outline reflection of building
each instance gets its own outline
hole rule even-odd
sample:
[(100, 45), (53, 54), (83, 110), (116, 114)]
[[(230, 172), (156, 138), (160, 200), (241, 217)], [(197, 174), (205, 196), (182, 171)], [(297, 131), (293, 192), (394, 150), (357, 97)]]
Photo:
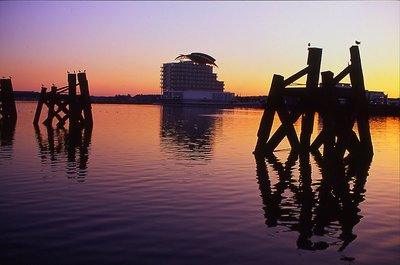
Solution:
[(52, 126), (46, 126), (47, 138), (42, 134), (39, 126), (35, 125), (35, 131), (42, 163), (48, 161), (52, 164), (56, 164), (64, 161), (67, 164), (66, 171), (68, 178), (75, 179), (78, 181), (84, 181), (87, 173), (87, 166), (89, 155), (89, 151), (88, 151), (91, 139), (92, 130), (90, 127), (85, 129), (73, 129), (67, 130), (62, 127), (54, 129)]
[[(193, 54), (176, 57), (182, 61), (174, 63), (166, 63), (162, 65), (161, 72), (161, 85), (163, 97), (166, 100), (178, 100), (184, 102), (208, 101), (209, 102), (224, 102), (231, 101), (234, 97), (233, 93), (224, 92), (224, 81), (217, 81), (217, 74), (213, 72), (213, 67), (210, 65), (215, 65), (213, 58), (207, 55), (199, 53), (191, 53)], [(183, 59), (189, 59), (189, 61), (183, 61)]]
[(219, 110), (212, 108), (190, 107), (168, 106), (163, 105), (162, 109), (160, 138), (161, 147), (164, 153), (170, 153), (177, 159), (200, 160), (208, 160), (212, 158), (215, 135), (215, 131), (218, 130), (219, 119), (216, 115), (218, 114)]

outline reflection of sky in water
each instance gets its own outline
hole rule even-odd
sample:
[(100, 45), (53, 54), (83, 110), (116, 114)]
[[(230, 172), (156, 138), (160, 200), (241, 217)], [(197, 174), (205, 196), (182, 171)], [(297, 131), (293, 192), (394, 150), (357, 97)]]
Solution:
[[(39, 126), (40, 132), (34, 130), (32, 120), (36, 104), (17, 102), (18, 120), (10, 141), (0, 147), (0, 166), (0, 250), (0, 263), (12, 264), (206, 264), (294, 264), (346, 264), (354, 259), (354, 264), (398, 264), (400, 208), (399, 201), (399, 136), (400, 120), (396, 118), (371, 118), (371, 130), (375, 155), (367, 175), (350, 164), (332, 169), (321, 168), (318, 156), (312, 154), (308, 158), (288, 157), (288, 143), (284, 141), (271, 158), (256, 162), (253, 155), (262, 110), (250, 109), (232, 109), (224, 110), (188, 108), (164, 108), (160, 106), (132, 105), (93, 105), (94, 127), (89, 141), (85, 141), (84, 131), (73, 144), (68, 130)], [(85, 181), (78, 181), (81, 173)], [(273, 131), (280, 125), (274, 124)]]

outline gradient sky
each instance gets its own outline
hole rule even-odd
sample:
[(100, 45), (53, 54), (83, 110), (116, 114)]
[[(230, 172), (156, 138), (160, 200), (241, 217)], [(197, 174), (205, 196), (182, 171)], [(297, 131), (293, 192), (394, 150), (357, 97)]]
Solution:
[(0, 76), (12, 76), (14, 90), (39, 91), (41, 84), (63, 86), (67, 84), (67, 71), (86, 70), (92, 95), (139, 94), (149, 94), (160, 93), (160, 66), (164, 63), (173, 61), (176, 56), (183, 53), (204, 52), (216, 58), (218, 79), (225, 81), (225, 90), (241, 95), (267, 95), (273, 73), (288, 77), (306, 66), (307, 52), (307, 43), (323, 49), (321, 72), (331, 70), (336, 74), (346, 67), (349, 61), (349, 49), (356, 39), (361, 41), (360, 50), (366, 89), (388, 93), (390, 97), (399, 97), (400, 1), (374, 1), (274, 2), (270, 1), (260, 2), (216, 2), (212, 1), (202, 2), (150, 2), (146, 1), (120, 2), (36, 2), (0, 1), (0, 8)]

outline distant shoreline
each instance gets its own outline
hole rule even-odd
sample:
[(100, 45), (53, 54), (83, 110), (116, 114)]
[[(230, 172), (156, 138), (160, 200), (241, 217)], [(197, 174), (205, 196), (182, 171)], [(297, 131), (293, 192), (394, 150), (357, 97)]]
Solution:
[[(161, 97), (159, 94), (151, 95), (137, 95), (133, 96), (127, 95), (105, 96), (92, 96), (90, 97), (93, 104), (130, 104), (153, 105), (183, 106), (209, 107), (222, 108), (249, 108), (262, 109), (266, 106), (267, 96), (245, 96), (247, 97), (236, 96), (234, 102), (211, 102), (207, 101), (189, 102), (164, 102)], [(400, 106), (390, 105), (374, 105), (370, 104), (368, 108), (371, 116), (391, 116), (400, 117)], [(38, 101), (40, 94), (39, 92), (19, 91), (14, 91), (14, 96), (16, 101)]]
[[(242, 104), (238, 103), (226, 104), (214, 104), (210, 105), (204, 104), (172, 104), (157, 102), (159, 103), (138, 103), (116, 102), (92, 102), (92, 104), (115, 105), (160, 105), (182, 107), (193, 107), (216, 108), (230, 109), (235, 108), (247, 108), (263, 110), (264, 108), (263, 106), (255, 104)], [(394, 106), (380, 105), (382, 106), (369, 106), (369, 115), (373, 117), (377, 117), (381, 116), (388, 117), (400, 117), (400, 107)], [(16, 99), (17, 102), (37, 102), (36, 100), (28, 99)]]

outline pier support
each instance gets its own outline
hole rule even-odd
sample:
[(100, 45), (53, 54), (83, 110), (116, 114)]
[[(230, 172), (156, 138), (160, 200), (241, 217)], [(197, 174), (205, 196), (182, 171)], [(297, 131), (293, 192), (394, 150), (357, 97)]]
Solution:
[[(86, 73), (80, 73), (77, 74), (73, 73), (68, 73), (68, 85), (60, 88), (58, 88), (52, 84), (51, 91), (46, 92), (47, 88), (43, 86), (41, 92), (36, 111), (33, 123), (38, 125), (43, 105), (47, 106), (48, 110), (48, 114), (43, 123), (46, 125), (51, 126), (55, 117), (58, 121), (57, 126), (62, 127), (69, 119), (69, 126), (73, 128), (92, 127), (93, 125), (93, 119), (91, 109), (91, 103), (88, 84), (86, 77)], [(77, 93), (77, 89), (78, 85), (80, 89), (80, 94)], [(79, 82), (77, 84), (77, 76)]]
[[(368, 159), (372, 159), (373, 153), (373, 147), (370, 133), (368, 109), (359, 50), (359, 46), (351, 46), (350, 51), (351, 63), (335, 77), (331, 71), (322, 72), (322, 83), (319, 87), (319, 77), (322, 49), (314, 48), (309, 48), (307, 67), (286, 79), (282, 76), (274, 74), (266, 105), (257, 134), (258, 138), (254, 154), (264, 156), (274, 151), (286, 135), (292, 150), (301, 152), (317, 151), (322, 145), (324, 149), (323, 156), (327, 159), (343, 159), (346, 149), (350, 154), (361, 155)], [(317, 111), (323, 121), (323, 128), (314, 141), (310, 141), (313, 132), (314, 116)], [(304, 75), (307, 75), (306, 87), (302, 88), (287, 87), (292, 83)], [(270, 137), (275, 114), (278, 114), (281, 124), (274, 134)], [(300, 141), (293, 125), (301, 115), (301, 124)], [(338, 83), (349, 74), (351, 82), (346, 88)], [(358, 137), (353, 128), (357, 121), (358, 131)], [(288, 103), (295, 100), (296, 104)]]
[(4, 79), (0, 79), (0, 121), (3, 122), (15, 122), (17, 118), (17, 114), (15, 102), (13, 89), (11, 79), (6, 79), (2, 78)]
[[(324, 151), (323, 150), (324, 158), (329, 154), (335, 154), (336, 158), (341, 159), (347, 150), (350, 154), (354, 154), (358, 156), (362, 156), (366, 159), (372, 159), (373, 155), (373, 148), (369, 125), (368, 103), (365, 94), (365, 89), (359, 50), (359, 46), (351, 46), (350, 53), (351, 64), (347, 67), (335, 77), (332, 72), (322, 72), (322, 100), (319, 104), (319, 112), (323, 120), (323, 128), (311, 146), (311, 149), (315, 151), (323, 145)], [(350, 76), (351, 86), (344, 88), (339, 87), (339, 82), (348, 75)], [(358, 131), (358, 137), (353, 128), (357, 121)]]
[[(322, 53), (322, 49), (318, 48), (309, 48), (308, 60), (307, 61), (308, 66), (285, 80), (283, 76), (278, 75), (274, 75), (267, 101), (267, 105), (260, 123), (258, 134), (258, 139), (254, 153), (259, 153), (272, 152), (279, 144), (286, 135), (292, 149), (308, 149), (313, 128), (315, 108), (313, 107), (316, 96), (316, 91), (318, 87), (318, 83)], [(305, 75), (307, 75), (306, 88), (297, 90), (286, 87)], [(299, 95), (298, 97), (300, 100), (297, 105), (289, 110), (289, 106), (287, 105), (284, 97), (293, 93)], [(282, 124), (269, 139), (274, 118), (276, 111)], [(299, 140), (293, 125), (303, 113), (302, 126), (302, 132)]]

